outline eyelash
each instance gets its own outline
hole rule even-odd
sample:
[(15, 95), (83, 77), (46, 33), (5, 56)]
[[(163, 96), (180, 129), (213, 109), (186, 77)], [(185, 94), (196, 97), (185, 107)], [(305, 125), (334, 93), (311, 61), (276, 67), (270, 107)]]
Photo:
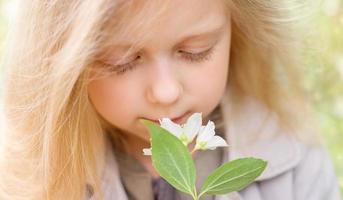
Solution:
[(114, 67), (119, 69), (115, 70), (117, 75), (120, 75), (125, 73), (125, 72), (133, 70), (137, 65), (136, 64), (137, 59), (140, 59), (140, 57), (139, 55), (136, 59), (135, 57), (135, 60), (128, 63), (114, 66)]
[(179, 52), (183, 54), (181, 56), (188, 61), (193, 62), (201, 62), (207, 60), (209, 60), (212, 54), (213, 50), (213, 48), (209, 48), (211, 49), (208, 49), (202, 52), (198, 53), (192, 53), (181, 51)]
[[(191, 53), (183, 51), (179, 51), (180, 54), (181, 52), (181, 57), (190, 62), (201, 62), (207, 60), (209, 60), (211, 56), (213, 51), (213, 47), (211, 48), (199, 53)], [(128, 63), (119, 65), (108, 65), (110, 68), (111, 69), (116, 72), (117, 75), (120, 75), (132, 70), (138, 65), (136, 65), (137, 59), (140, 59), (140, 55), (139, 57), (138, 55), (136, 59)]]

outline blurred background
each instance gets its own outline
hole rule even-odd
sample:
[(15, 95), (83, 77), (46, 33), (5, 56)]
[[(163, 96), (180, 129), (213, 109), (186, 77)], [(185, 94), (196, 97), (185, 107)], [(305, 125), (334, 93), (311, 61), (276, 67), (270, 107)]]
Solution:
[[(325, 139), (325, 143), (330, 152), (333, 159), (340, 184), (342, 195), (343, 193), (343, 0), (323, 0), (320, 5), (320, 9), (315, 12), (314, 20), (315, 24), (316, 36), (320, 42), (314, 47), (308, 43), (308, 50), (306, 53), (306, 75), (304, 83), (308, 91), (311, 95), (313, 105)], [(0, 0), (0, 57), (2, 57), (4, 49), (6, 36), (9, 22), (15, 16), (16, 10), (16, 0)], [(1, 89), (0, 96), (1, 98)]]

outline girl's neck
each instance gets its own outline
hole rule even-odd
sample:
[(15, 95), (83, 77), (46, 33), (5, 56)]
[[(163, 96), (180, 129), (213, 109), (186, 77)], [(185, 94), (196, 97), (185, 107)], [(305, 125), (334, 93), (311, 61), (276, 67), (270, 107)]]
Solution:
[(151, 175), (154, 179), (159, 178), (159, 176), (157, 172), (152, 165), (152, 163), (151, 156), (148, 156), (144, 155), (142, 150), (145, 148), (149, 148), (150, 146), (150, 142), (144, 140), (131, 134), (126, 134), (125, 140), (124, 143), (124, 148), (127, 154), (129, 154), (129, 156), (131, 156), (141, 163), (144, 167)]

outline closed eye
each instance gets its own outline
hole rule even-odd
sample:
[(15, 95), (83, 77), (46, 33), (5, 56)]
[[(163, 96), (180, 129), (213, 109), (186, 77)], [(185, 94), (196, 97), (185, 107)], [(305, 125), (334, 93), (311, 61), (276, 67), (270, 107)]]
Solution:
[(181, 57), (188, 61), (193, 62), (199, 62), (210, 59), (211, 56), (213, 51), (213, 47), (210, 48), (204, 51), (197, 53), (193, 53), (181, 50), (178, 51)]
[(138, 54), (135, 58), (130, 61), (123, 64), (105, 64), (105, 66), (104, 66), (107, 70), (111, 72), (115, 72), (118, 75), (124, 74), (126, 72), (134, 69), (137, 65), (141, 58), (140, 54), (139, 56)]
[[(198, 53), (192, 53), (187, 51), (181, 50), (178, 51), (179, 56), (187, 61), (192, 62), (201, 62), (210, 59), (213, 52), (214, 47), (212, 47), (206, 50)], [(135, 58), (128, 62), (127, 63), (115, 65), (111, 64), (106, 64), (104, 67), (108, 69), (109, 71), (114, 72), (118, 75), (120, 75), (125, 73), (128, 71), (134, 70), (138, 65), (141, 59), (141, 56), (139, 55), (138, 54)]]

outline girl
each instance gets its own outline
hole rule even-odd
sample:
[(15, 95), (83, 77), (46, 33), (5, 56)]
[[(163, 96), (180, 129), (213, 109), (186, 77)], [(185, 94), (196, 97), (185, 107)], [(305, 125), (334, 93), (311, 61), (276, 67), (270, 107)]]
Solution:
[(0, 167), (0, 199), (52, 199), (96, 199), (115, 200), (191, 199), (176, 191), (159, 177), (152, 167), (150, 157), (142, 155), (142, 149), (150, 146), (148, 132), (138, 120), (142, 118), (153, 120), (168, 117), (178, 123), (183, 123), (193, 113), (201, 111), (204, 123), (210, 120), (217, 122), (217, 134), (222, 134), (228, 141), (231, 148), (200, 152), (194, 155), (197, 168), (199, 185), (207, 174), (224, 162), (241, 157), (252, 156), (268, 160), (268, 166), (264, 173), (250, 186), (238, 192), (204, 199), (277, 200), (339, 200), (337, 183), (331, 162), (327, 154), (316, 142), (314, 132), (306, 127), (308, 110), (299, 86), (300, 44), (296, 25), (293, 21), (299, 7), (297, 1), (241, 0), (154, 0), (148, 1), (124, 0), (33, 0), (21, 2), (16, 22), (12, 27), (5, 62), (6, 73), (4, 91), (5, 115)]

